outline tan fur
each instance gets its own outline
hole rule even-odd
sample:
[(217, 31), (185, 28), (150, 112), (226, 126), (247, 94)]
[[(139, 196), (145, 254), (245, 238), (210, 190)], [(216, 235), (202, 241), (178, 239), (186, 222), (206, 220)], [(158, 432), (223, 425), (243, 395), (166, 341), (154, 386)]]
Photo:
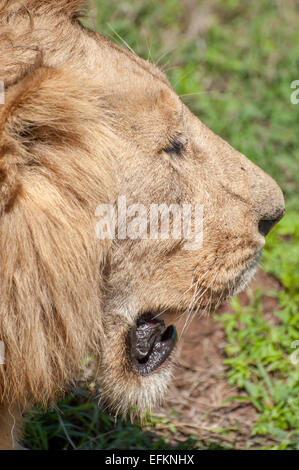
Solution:
[[(285, 206), (280, 190), (272, 179), (203, 125), (182, 103), (173, 91), (165, 76), (155, 67), (94, 33), (83, 29), (76, 17), (82, 2), (78, 0), (0, 0), (0, 78), (5, 84), (5, 104), (0, 106), (0, 280), (0, 339), (5, 345), (5, 365), (0, 367), (0, 448), (16, 448), (20, 416), (35, 403), (55, 400), (79, 375), (85, 360), (91, 353), (97, 364), (96, 375), (103, 400), (116, 411), (125, 413), (135, 406), (140, 409), (149, 408), (162, 398), (171, 374), (171, 361), (149, 376), (141, 377), (133, 370), (126, 352), (126, 337), (139, 315), (147, 311), (167, 311), (170, 316), (196, 308), (208, 310), (247, 284), (257, 264), (256, 257), (265, 242), (256, 229), (260, 218), (278, 218)], [(204, 243), (201, 251), (185, 251), (178, 240), (98, 240), (95, 235), (95, 209), (101, 203), (115, 203), (118, 195), (126, 195), (128, 203), (194, 202), (204, 204)], [(183, 155), (170, 155), (165, 149), (176, 135), (185, 141)]]

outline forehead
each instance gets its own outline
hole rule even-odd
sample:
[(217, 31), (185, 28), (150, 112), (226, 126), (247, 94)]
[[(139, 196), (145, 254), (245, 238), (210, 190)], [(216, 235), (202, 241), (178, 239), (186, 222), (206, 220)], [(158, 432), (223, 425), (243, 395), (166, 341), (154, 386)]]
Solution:
[(96, 61), (96, 73), (103, 89), (110, 109), (118, 112), (121, 119), (117, 119), (115, 125), (125, 131), (127, 136), (131, 129), (134, 133), (129, 135), (141, 148), (148, 144), (153, 145), (153, 138), (157, 146), (172, 136), (176, 132), (181, 132), (183, 103), (174, 91), (166, 76), (153, 64), (139, 57), (128, 50), (121, 47), (97, 33), (92, 33), (92, 38), (96, 45), (96, 50), (92, 53)]
[(95, 32), (95, 38), (98, 43), (103, 50), (111, 54), (111, 57), (115, 57), (117, 62), (121, 62), (126, 65), (130, 65), (131, 70), (139, 74), (154, 78), (159, 82), (159, 81), (168, 87), (171, 91), (172, 88), (166, 76), (160, 69), (150, 62), (143, 59), (132, 52), (116, 44), (103, 36), (102, 36)]
[(96, 33), (91, 33), (96, 45), (96, 50), (88, 53), (94, 54), (96, 65), (96, 70), (105, 84), (107, 89), (113, 87), (115, 92), (125, 93), (127, 91), (132, 91), (137, 94), (143, 90), (149, 93), (153, 91), (159, 91), (163, 90), (164, 94), (168, 99), (178, 103), (179, 100), (166, 76), (158, 67), (136, 55), (130, 51), (114, 43), (108, 39)]

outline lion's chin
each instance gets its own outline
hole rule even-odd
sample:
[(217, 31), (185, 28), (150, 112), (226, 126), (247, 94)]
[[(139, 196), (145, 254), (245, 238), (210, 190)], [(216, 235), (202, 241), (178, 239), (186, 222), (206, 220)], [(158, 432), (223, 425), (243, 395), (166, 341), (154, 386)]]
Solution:
[[(103, 353), (100, 377), (98, 381), (99, 385), (100, 399), (106, 408), (116, 415), (127, 415), (139, 417), (146, 411), (160, 404), (165, 394), (172, 375), (173, 353), (177, 339), (176, 329), (172, 324), (186, 314), (186, 310), (164, 309), (161, 313), (152, 311), (140, 314), (134, 324), (120, 327), (119, 323), (113, 325), (111, 332), (107, 337), (109, 346)], [(214, 291), (211, 299), (209, 291), (206, 304), (200, 307), (205, 310), (208, 306), (211, 312), (219, 303), (219, 299), (226, 300), (241, 291), (247, 286), (257, 269), (259, 256), (249, 262), (228, 285), (223, 286), (223, 291)], [(200, 314), (200, 310), (195, 306), (193, 311)]]
[(117, 379), (112, 370), (106, 370), (104, 378), (102, 375), (99, 385), (99, 394), (100, 402), (104, 408), (116, 416), (120, 416), (140, 419), (146, 412), (150, 411), (155, 407), (161, 405), (172, 377), (172, 370), (171, 357), (165, 363), (154, 372), (145, 376), (137, 374), (128, 378), (126, 371), (121, 378), (121, 380)]

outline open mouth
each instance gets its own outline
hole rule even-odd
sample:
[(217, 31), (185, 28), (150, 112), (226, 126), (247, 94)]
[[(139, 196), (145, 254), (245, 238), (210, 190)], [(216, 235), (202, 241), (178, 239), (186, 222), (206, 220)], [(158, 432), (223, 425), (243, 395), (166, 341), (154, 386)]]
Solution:
[(144, 313), (137, 321), (137, 325), (130, 329), (128, 340), (129, 346), (129, 352), (131, 360), (136, 371), (143, 376), (147, 375), (154, 371), (163, 364), (170, 355), (177, 341), (177, 335), (176, 328), (172, 325), (166, 327), (164, 321), (158, 318), (158, 316), (152, 312)]

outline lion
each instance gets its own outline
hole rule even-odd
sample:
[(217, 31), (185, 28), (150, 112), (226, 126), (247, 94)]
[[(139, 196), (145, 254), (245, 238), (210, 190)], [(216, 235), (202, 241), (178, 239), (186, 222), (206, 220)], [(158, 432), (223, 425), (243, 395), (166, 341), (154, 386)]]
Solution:
[[(284, 198), (277, 184), (258, 167), (205, 126), (186, 106), (174, 91), (165, 75), (154, 65), (82, 26), (80, 19), (82, 0), (0, 0), (0, 80), (4, 84), (5, 98), (0, 106), (0, 274), (1, 278), (0, 339), (5, 352), (0, 371), (0, 449), (20, 448), (22, 436), (22, 416), (38, 403), (46, 406), (65, 393), (80, 376), (88, 358), (93, 358), (95, 379), (98, 384), (101, 399), (115, 413), (127, 414), (132, 410), (146, 410), (160, 402), (171, 379), (176, 338), (175, 321), (177, 317), (215, 309), (219, 303), (244, 289), (255, 272), (267, 233), (284, 214)], [(122, 222), (115, 236), (100, 236), (96, 229), (103, 206), (115, 208), (121, 197), (130, 211), (130, 224), (134, 218), (134, 209), (138, 203), (149, 213), (151, 207), (201, 207), (202, 244), (190, 247), (188, 236), (148, 236), (147, 225), (141, 236), (127, 236)], [(170, 229), (175, 225), (175, 211), (168, 213)], [(165, 221), (161, 215), (155, 227), (161, 227)], [(188, 228), (196, 223), (193, 215)]]

